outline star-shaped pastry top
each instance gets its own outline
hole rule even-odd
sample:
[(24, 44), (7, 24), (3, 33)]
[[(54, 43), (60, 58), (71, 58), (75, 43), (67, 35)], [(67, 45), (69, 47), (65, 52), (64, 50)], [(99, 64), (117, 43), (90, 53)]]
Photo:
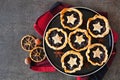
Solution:
[(73, 26), (76, 19), (72, 13), (70, 16), (67, 16), (67, 23), (71, 23)]
[(100, 56), (103, 52), (99, 50), (101, 49), (97, 48), (94, 52), (93, 50), (94, 55), (93, 56), (95, 59), (96, 57), (100, 58)]
[(54, 44), (60, 43), (61, 45), (62, 41), (60, 40), (64, 37), (60, 37), (57, 33), (54, 37), (51, 38), (54, 40)]
[(75, 43), (76, 41), (79, 45), (80, 44), (84, 41), (86, 40), (83, 38), (83, 35), (79, 36), (76, 36), (76, 38)]
[(100, 25), (100, 22), (95, 23), (97, 24), (93, 24), (94, 29), (92, 30), (94, 31), (98, 31), (100, 33), (102, 28), (104, 27)]
[(76, 60), (77, 62), (77, 58), (70, 57), (70, 61), (69, 59), (68, 63), (72, 68), (74, 65), (78, 65), (77, 64)]

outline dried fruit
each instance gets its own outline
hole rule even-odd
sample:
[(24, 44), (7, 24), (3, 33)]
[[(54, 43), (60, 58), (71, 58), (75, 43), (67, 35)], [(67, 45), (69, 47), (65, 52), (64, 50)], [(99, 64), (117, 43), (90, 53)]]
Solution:
[(30, 57), (32, 61), (36, 62), (40, 62), (44, 60), (45, 58), (46, 57), (42, 47), (36, 47), (30, 51)]
[(24, 36), (21, 40), (21, 47), (26, 51), (30, 51), (31, 50), (36, 46), (35, 41), (35, 37), (34, 37), (31, 35), (28, 35)]

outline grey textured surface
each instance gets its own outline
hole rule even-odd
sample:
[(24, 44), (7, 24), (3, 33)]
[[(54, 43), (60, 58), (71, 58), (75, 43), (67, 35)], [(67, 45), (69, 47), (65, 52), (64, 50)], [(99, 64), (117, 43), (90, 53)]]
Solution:
[[(41, 73), (35, 72), (30, 70), (29, 67), (24, 64), (24, 58), (28, 56), (28, 53), (22, 50), (20, 46), (20, 41), (23, 36), (27, 34), (32, 34), (38, 37), (40, 37), (35, 31), (33, 28), (33, 25), (37, 18), (41, 15), (47, 10), (48, 10), (50, 6), (56, 2), (57, 0), (0, 0), (0, 80), (75, 80), (75, 78), (73, 77), (67, 76), (62, 74), (58, 72), (52, 73)], [(120, 34), (120, 13), (120, 4), (119, 6), (120, 0), (58, 0), (60, 1), (65, 1), (65, 2), (75, 6), (83, 6), (88, 7), (97, 11), (104, 11), (109, 13), (109, 21), (111, 25), (112, 28)], [(120, 41), (118, 41), (117, 46), (117, 54), (109, 70), (106, 74), (103, 80), (120, 80), (120, 75), (119, 77), (120, 71), (120, 54), (119, 49), (120, 45)]]

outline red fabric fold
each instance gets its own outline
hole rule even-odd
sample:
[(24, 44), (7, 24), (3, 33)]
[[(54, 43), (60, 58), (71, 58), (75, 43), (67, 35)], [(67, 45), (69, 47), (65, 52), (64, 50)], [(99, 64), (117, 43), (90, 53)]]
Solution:
[(87, 75), (86, 77), (78, 77), (80, 76), (76, 77), (76, 80), (88, 80), (88, 79)]
[(115, 30), (111, 29), (112, 30), (114, 43), (117, 43), (118, 39), (118, 34)]
[(47, 11), (49, 12), (47, 12), (38, 18), (35, 24), (34, 23), (34, 28), (36, 32), (42, 36), (43, 36), (45, 29), (47, 25), (53, 16), (51, 13), (52, 12)]
[(38, 72), (55, 72), (56, 70), (49, 62), (46, 58), (44, 61), (36, 63), (32, 62), (30, 66), (30, 70), (31, 69)]
[(31, 68), (33, 70), (37, 72), (55, 72), (56, 70), (51, 66), (41, 66), (37, 67), (35, 66)]

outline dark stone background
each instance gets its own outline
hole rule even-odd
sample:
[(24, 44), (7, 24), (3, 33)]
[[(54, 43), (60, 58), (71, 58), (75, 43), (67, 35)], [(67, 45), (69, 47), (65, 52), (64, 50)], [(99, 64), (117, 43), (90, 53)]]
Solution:
[[(20, 41), (23, 36), (27, 34), (32, 34), (38, 37), (40, 37), (35, 31), (33, 28), (33, 25), (37, 18), (50, 8), (56, 1), (63, 1), (72, 5), (77, 6), (81, 6), (88, 7), (97, 11), (101, 11), (108, 12), (109, 20), (111, 27), (120, 34), (119, 29), (120, 31), (120, 4), (119, 6), (120, 0), (0, 0), (0, 80), (75, 80), (75, 78), (73, 77), (67, 76), (63, 74), (58, 72), (52, 73), (43, 73), (35, 72), (29, 69), (29, 66), (27, 66), (24, 64), (24, 60), (28, 55), (28, 53), (22, 50), (20, 45)], [(120, 45), (120, 41), (118, 41), (117, 48), (117, 54), (109, 70), (106, 74), (103, 80), (120, 80), (120, 75), (119, 77), (120, 71), (120, 54), (119, 49)]]

